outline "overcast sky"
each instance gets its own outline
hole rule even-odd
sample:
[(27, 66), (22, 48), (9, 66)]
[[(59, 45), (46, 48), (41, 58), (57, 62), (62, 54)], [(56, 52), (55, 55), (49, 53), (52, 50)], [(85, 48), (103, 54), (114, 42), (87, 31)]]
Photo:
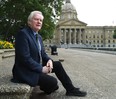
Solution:
[(116, 0), (70, 0), (72, 4), (73, 4), (76, 9), (78, 16), (77, 16), (79, 20), (84, 22), (88, 24), (90, 26), (103, 26), (116, 25)]

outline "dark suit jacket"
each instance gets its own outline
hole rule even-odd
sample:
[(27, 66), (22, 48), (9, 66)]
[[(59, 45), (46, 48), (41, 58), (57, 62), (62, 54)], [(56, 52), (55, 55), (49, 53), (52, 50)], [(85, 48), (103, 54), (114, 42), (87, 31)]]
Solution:
[[(12, 82), (13, 80), (13, 82), (24, 83), (29, 84), (31, 86), (36, 86), (38, 84), (39, 78), (39, 74), (42, 73), (42, 65), (40, 63), (40, 59), (39, 52), (37, 44), (36, 39), (32, 30), (30, 29), (32, 28), (27, 27), (23, 29), (17, 34), (16, 38), (15, 47), (15, 62), (12, 70), (13, 76)], [(43, 45), (42, 39), (40, 35), (39, 35), (41, 46), (41, 52), (43, 61), (46, 62), (50, 59), (46, 53), (45, 52)]]

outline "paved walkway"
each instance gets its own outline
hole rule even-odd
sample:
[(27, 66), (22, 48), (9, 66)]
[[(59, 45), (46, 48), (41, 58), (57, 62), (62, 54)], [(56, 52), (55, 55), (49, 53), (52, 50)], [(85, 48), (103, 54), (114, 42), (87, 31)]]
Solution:
[[(56, 56), (50, 55), (54, 60), (64, 59), (64, 63), (63, 61), (62, 63), (66, 71), (72, 80), (75, 86), (80, 87), (81, 90), (86, 91), (88, 93), (86, 97), (71, 97), (65, 96), (65, 90), (62, 86), (60, 82), (59, 83), (60, 88), (54, 93), (49, 96), (42, 96), (41, 94), (41, 98), (40, 98), (40, 94), (38, 92), (39, 89), (37, 87), (33, 93), (31, 99), (111, 99), (116, 99), (116, 55), (102, 53), (92, 52), (84, 50), (84, 51), (80, 49), (73, 50), (71, 49), (65, 49), (59, 48), (58, 50), (58, 54), (60, 55)], [(13, 62), (13, 59), (12, 61), (4, 63), (5, 66), (6, 64), (6, 63), (12, 66)], [(53, 75), (55, 76), (54, 73)], [(39, 95), (39, 98), (38, 97)]]
[[(96, 52), (92, 52), (84, 50), (84, 51), (80, 49), (73, 50), (69, 49), (61, 49), (63, 48), (59, 49), (58, 50), (59, 55), (57, 56), (51, 56), (54, 60), (58, 60), (63, 58), (64, 60), (64, 62), (62, 62), (63, 65), (75, 86), (80, 87), (81, 90), (87, 91), (88, 95), (85, 97), (66, 97), (65, 94), (65, 90), (62, 86), (60, 82), (59, 83), (60, 87), (58, 91), (57, 91), (53, 94), (50, 96), (46, 96), (46, 99), (82, 99), (116, 99), (116, 61), (116, 55), (101, 53)], [(34, 96), (36, 97), (32, 99), (38, 99), (36, 95)]]

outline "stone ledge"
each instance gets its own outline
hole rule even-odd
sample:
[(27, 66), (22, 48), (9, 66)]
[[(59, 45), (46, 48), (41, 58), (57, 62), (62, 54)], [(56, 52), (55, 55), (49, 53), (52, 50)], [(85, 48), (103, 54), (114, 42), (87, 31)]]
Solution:
[(15, 49), (0, 49), (0, 64), (5, 58), (14, 57), (15, 55)]
[(15, 49), (3, 49), (4, 53), (3, 54), (4, 57), (4, 55), (15, 54)]
[(0, 95), (1, 93), (4, 94), (8, 94), (6, 93), (11, 94), (17, 94), (15, 93), (21, 94), (26, 93), (30, 91), (30, 86), (22, 84), (18, 84), (12, 83), (13, 84), (8, 84), (0, 85)]
[(2, 58), (6, 58), (15, 56), (15, 54), (6, 54), (8, 55), (3, 55)]
[(0, 50), (0, 54), (3, 54), (5, 52), (2, 50)]
[(2, 77), (0, 79), (1, 83), (0, 81), (0, 99), (29, 99), (32, 89), (29, 85), (16, 83), (11, 82), (10, 79), (13, 77), (6, 75), (8, 76)]
[(14, 49), (0, 49), (2, 51), (7, 52), (11, 51), (9, 52), (14, 52), (16, 50)]

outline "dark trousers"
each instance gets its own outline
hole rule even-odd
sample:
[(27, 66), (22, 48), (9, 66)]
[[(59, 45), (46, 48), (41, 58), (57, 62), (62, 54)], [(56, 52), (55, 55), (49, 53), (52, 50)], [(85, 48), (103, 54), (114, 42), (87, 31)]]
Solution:
[[(57, 77), (61, 82), (64, 87), (67, 91), (72, 90), (74, 87), (72, 83), (72, 82), (67, 74), (64, 69), (61, 63), (62, 62), (56, 61), (54, 61), (53, 64), (53, 69), (52, 73), (55, 73)], [(56, 78), (50, 75), (49, 75), (42, 73), (41, 75), (40, 73), (39, 83), (40, 89), (44, 91), (49, 93), (54, 91), (58, 86), (58, 82)]]

